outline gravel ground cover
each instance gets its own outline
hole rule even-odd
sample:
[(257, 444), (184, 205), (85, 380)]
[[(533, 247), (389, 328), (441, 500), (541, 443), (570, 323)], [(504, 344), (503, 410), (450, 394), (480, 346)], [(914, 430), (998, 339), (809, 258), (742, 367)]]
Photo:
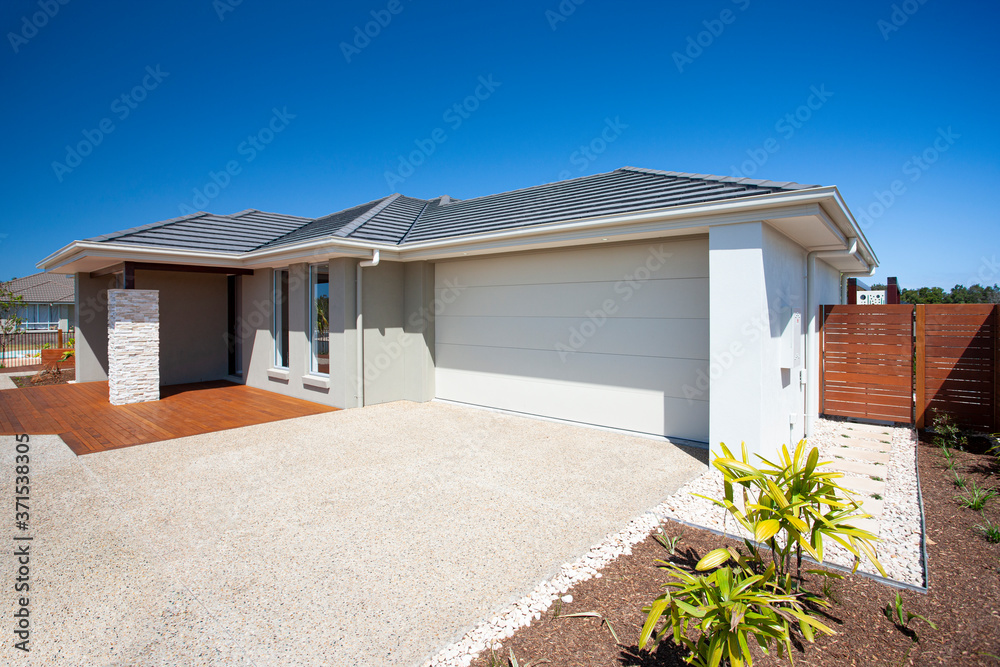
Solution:
[[(415, 666), (557, 571), (558, 567), (704, 471), (708, 454), (652, 440), (437, 403), (419, 404), (402, 402), (321, 415), (77, 457), (55, 436), (31, 437), (32, 652), (25, 657), (6, 640), (0, 650), (0, 664), (69, 667), (172, 665), (330, 665)], [(14, 438), (0, 438), (0, 487), (10, 494), (14, 481)], [(0, 614), (11, 620), (15, 607), (13, 566), (0, 568)]]

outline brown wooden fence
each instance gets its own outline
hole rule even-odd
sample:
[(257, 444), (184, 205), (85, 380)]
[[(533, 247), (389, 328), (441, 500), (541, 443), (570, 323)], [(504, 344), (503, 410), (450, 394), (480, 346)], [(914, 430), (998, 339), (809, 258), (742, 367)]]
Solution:
[(822, 381), (821, 413), (829, 415), (912, 423), (923, 429), (935, 410), (949, 413), (963, 427), (983, 431), (1000, 431), (1000, 305), (901, 305), (897, 306), (824, 306), (823, 311), (821, 341), (822, 351)]
[(913, 422), (913, 305), (845, 306), (824, 306), (822, 326), (822, 413), (827, 414), (884, 421)]

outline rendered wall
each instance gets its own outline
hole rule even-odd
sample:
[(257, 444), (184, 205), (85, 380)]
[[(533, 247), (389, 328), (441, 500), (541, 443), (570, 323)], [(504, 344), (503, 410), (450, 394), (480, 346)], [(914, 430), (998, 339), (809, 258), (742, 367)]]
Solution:
[(137, 271), (135, 277), (136, 290), (157, 290), (159, 294), (160, 320), (160, 382), (164, 386), (222, 379), (228, 375), (228, 353), (226, 337), (228, 292), (226, 275), (220, 274), (150, 271)]
[(75, 309), (78, 316), (76, 336), (75, 369), (77, 382), (108, 381), (108, 286), (114, 287), (115, 277), (90, 278), (89, 273), (77, 273), (76, 277), (75, 294)]
[[(800, 372), (805, 364), (806, 250), (769, 226), (763, 225), (764, 274), (768, 305), (768, 326), (763, 359), (764, 407), (767, 412), (762, 425), (764, 442), (779, 446), (783, 444), (794, 445), (804, 437), (805, 386), (800, 382)], [(802, 361), (789, 368), (781, 368), (789, 362), (784, 359), (783, 348), (796, 343), (786, 336), (797, 337)], [(795, 310), (802, 316), (797, 323), (792, 319)]]
[[(336, 258), (329, 261), (330, 314), (330, 364), (329, 387), (318, 387), (302, 379), (309, 374), (309, 345), (304, 326), (308, 304), (308, 265), (302, 264), (290, 266), (289, 294), (290, 358), (287, 374), (274, 369), (273, 309), (272, 294), (273, 271), (261, 270), (243, 278), (243, 316), (239, 326), (243, 341), (245, 380), (248, 385), (290, 396), (342, 408), (357, 407), (356, 259)], [(433, 399), (433, 317), (432, 312), (434, 266), (425, 262), (410, 263), (382, 262), (378, 267), (364, 268), (365, 385), (366, 405), (405, 399), (424, 401)]]
[[(804, 437), (807, 415), (815, 415), (816, 407), (806, 410), (806, 391), (800, 380), (800, 372), (808, 366), (806, 294), (806, 273), (807, 251), (764, 222), (712, 227), (710, 235), (711, 305), (711, 402), (710, 435), (713, 448), (723, 441), (734, 451), (745, 441), (749, 450), (770, 457), (783, 444), (794, 444)], [(839, 291), (840, 272), (819, 260), (813, 282), (819, 303), (834, 303)], [(801, 357), (799, 363), (789, 363), (786, 347), (794, 346), (796, 337)], [(791, 314), (797, 310), (802, 313), (802, 322), (796, 326)]]
[(737, 454), (742, 441), (746, 442), (749, 452), (761, 452), (771, 430), (765, 426), (768, 414), (765, 404), (767, 392), (764, 368), (767, 339), (771, 336), (768, 309), (768, 299), (763, 257), (764, 237), (763, 223), (758, 222), (714, 227), (710, 228), (709, 247), (710, 294), (710, 443), (713, 455), (721, 453), (717, 445), (724, 443)]

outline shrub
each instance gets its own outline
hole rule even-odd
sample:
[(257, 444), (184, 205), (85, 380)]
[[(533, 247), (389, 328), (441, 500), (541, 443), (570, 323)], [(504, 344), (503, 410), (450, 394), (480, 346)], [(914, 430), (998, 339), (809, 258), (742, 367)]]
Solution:
[[(803, 637), (812, 643), (816, 630), (833, 635), (833, 631), (812, 617), (812, 606), (829, 606), (829, 602), (802, 590), (801, 565), (803, 551), (822, 563), (824, 538), (833, 539), (855, 556), (854, 570), (866, 556), (882, 574), (886, 574), (875, 554), (873, 533), (857, 528), (850, 522), (869, 517), (835, 480), (843, 474), (822, 471), (818, 449), (812, 448), (806, 456), (803, 440), (792, 454), (783, 446), (778, 464), (759, 457), (765, 465), (760, 468), (750, 465), (745, 445), (739, 460), (722, 444), (723, 455), (712, 462), (724, 475), (725, 498), (721, 500), (701, 496), (726, 509), (754, 539), (745, 539), (746, 556), (731, 548), (716, 549), (703, 557), (696, 566), (696, 572), (714, 571), (707, 574), (690, 573), (666, 561), (658, 561), (673, 579), (663, 585), (667, 591), (642, 611), (648, 615), (639, 640), (642, 649), (653, 639), (655, 645), (668, 636), (691, 652), (686, 661), (701, 667), (717, 667), (725, 657), (733, 667), (752, 664), (748, 641), (754, 640), (766, 652), (774, 645), (780, 657), (791, 646), (790, 623), (797, 623)], [(798, 583), (791, 580), (791, 554), (797, 557)], [(765, 559), (757, 545), (762, 542), (771, 548), (772, 558)], [(735, 503), (735, 487), (742, 489), (743, 511)], [(811, 569), (816, 574), (836, 578), (840, 576)], [(656, 629), (665, 614), (669, 618), (660, 631)], [(700, 631), (695, 640), (689, 637), (692, 630)]]
[[(832, 630), (812, 617), (805, 606), (805, 602), (823, 606), (830, 606), (825, 600), (803, 594), (789, 594), (781, 589), (773, 562), (760, 574), (755, 573), (753, 565), (735, 550), (724, 548), (709, 552), (696, 566), (696, 571), (714, 570), (709, 574), (695, 574), (687, 572), (670, 563), (660, 560), (661, 568), (669, 571), (674, 580), (664, 585), (667, 591), (646, 608), (647, 618), (640, 636), (639, 645), (643, 649), (653, 637), (656, 645), (669, 635), (677, 645), (684, 647), (691, 653), (687, 661), (699, 667), (717, 667), (724, 658), (734, 667), (753, 664), (748, 639), (753, 639), (767, 654), (773, 645), (779, 657), (786, 651), (791, 652), (789, 621), (797, 621), (804, 637), (811, 642), (817, 630), (826, 634), (835, 634)], [(668, 615), (668, 621), (657, 633), (655, 629), (663, 615)], [(689, 635), (691, 629), (698, 629), (697, 639), (692, 640)], [(723, 566), (731, 560), (736, 563), (736, 567)]]
[[(818, 449), (814, 448), (805, 456), (805, 441), (800, 441), (792, 455), (783, 445), (778, 465), (758, 456), (767, 467), (759, 469), (749, 464), (745, 445), (739, 460), (722, 444), (723, 457), (717, 457), (713, 464), (723, 473), (725, 482), (725, 500), (707, 499), (727, 510), (746, 531), (758, 542), (766, 543), (772, 550), (779, 576), (789, 575), (791, 554), (796, 553), (799, 569), (803, 550), (820, 563), (823, 559), (823, 542), (826, 537), (840, 544), (855, 557), (854, 570), (859, 566), (862, 555), (867, 557), (884, 576), (885, 572), (878, 560), (873, 546), (876, 536), (853, 525), (854, 520), (871, 518), (861, 510), (862, 504), (851, 499), (850, 493), (838, 485), (835, 480), (843, 477), (843, 473), (822, 471)], [(734, 486), (742, 487), (745, 515), (734, 503)]]

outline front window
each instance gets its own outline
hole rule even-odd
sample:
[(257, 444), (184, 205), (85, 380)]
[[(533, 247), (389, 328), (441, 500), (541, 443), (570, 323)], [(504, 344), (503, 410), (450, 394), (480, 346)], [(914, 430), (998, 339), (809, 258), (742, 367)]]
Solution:
[(310, 372), (324, 376), (329, 374), (329, 268), (328, 264), (310, 266), (310, 292), (309, 324), (311, 351), (311, 361)]
[(275, 358), (274, 363), (277, 368), (289, 368), (289, 320), (288, 315), (289, 293), (289, 274), (287, 269), (274, 271), (273, 301), (274, 307), (274, 324)]

